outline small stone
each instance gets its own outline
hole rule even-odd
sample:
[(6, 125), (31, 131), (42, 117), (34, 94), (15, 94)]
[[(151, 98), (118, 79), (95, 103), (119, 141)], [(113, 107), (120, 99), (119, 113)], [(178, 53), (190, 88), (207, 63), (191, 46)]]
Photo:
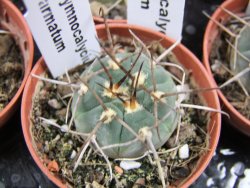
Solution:
[(68, 144), (73, 145), (74, 144), (72, 140), (68, 140)]
[(214, 179), (212, 178), (208, 178), (206, 183), (207, 187), (211, 187), (211, 186), (215, 185)]
[(202, 144), (202, 138), (199, 136), (198, 135), (195, 139), (196, 143), (200, 144), (201, 142)]
[(211, 70), (215, 73), (220, 75), (224, 75), (228, 72), (221, 66), (222, 64), (222, 62), (218, 60), (213, 61), (215, 62), (215, 63), (211, 65)]
[(224, 162), (221, 162), (217, 165), (217, 169), (219, 173), (219, 179), (221, 180), (225, 178), (226, 176), (226, 168), (224, 164)]
[(244, 172), (245, 177), (241, 179), (240, 180), (238, 187), (239, 188), (243, 188), (250, 187), (250, 169), (246, 169)]
[(63, 108), (57, 111), (56, 112), (56, 116), (60, 117), (58, 118), (60, 119), (64, 119), (66, 115), (67, 111), (67, 108)]
[(59, 167), (58, 163), (54, 160), (52, 161), (50, 161), (47, 168), (48, 168), (49, 171), (54, 172), (58, 172), (59, 171)]
[(233, 165), (233, 170), (234, 174), (238, 176), (242, 176), (243, 175), (245, 170), (245, 166), (244, 163), (240, 162), (238, 162)]
[(125, 170), (128, 170), (140, 168), (141, 164), (141, 163), (134, 161), (121, 161), (120, 166), (122, 168)]
[(179, 167), (181, 168), (174, 169), (174, 176), (179, 178), (183, 178), (187, 177), (190, 173), (190, 170), (186, 167)]
[(220, 153), (226, 156), (233, 155), (236, 153), (230, 149), (222, 149), (221, 148)]
[(49, 106), (55, 109), (57, 109), (57, 110), (62, 108), (62, 105), (56, 100), (58, 99), (52, 99), (48, 101)]
[(68, 133), (69, 129), (68, 125), (62, 125), (61, 127), (61, 131), (66, 133), (67, 131)]
[(74, 159), (76, 155), (77, 154), (75, 150), (73, 150), (71, 154), (70, 159)]
[(97, 172), (99, 171), (95, 172), (95, 180), (97, 183), (101, 183), (103, 180), (105, 176), (104, 175), (102, 172)]
[(114, 168), (116, 173), (117, 172), (119, 174), (123, 174), (123, 169), (118, 166), (115, 166)]
[(138, 178), (135, 183), (134, 186), (136, 185), (141, 186), (145, 186), (145, 178)]
[[(216, 64), (216, 60), (215, 63), (211, 65), (211, 70), (215, 72), (220, 68), (221, 68), (221, 64), (217, 63)], [(218, 63), (218, 60), (217, 61)]]
[(50, 149), (49, 142), (47, 141), (45, 141), (44, 152), (47, 153), (51, 150)]
[(181, 159), (185, 159), (189, 158), (189, 148), (188, 144), (184, 144), (186, 145), (181, 146), (178, 151), (179, 158)]

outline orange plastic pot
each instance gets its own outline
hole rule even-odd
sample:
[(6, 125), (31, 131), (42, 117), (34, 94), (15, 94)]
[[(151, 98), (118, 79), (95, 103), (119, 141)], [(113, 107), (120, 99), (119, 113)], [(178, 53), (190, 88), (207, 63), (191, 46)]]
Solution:
[[(32, 106), (32, 99), (35, 93), (36, 87), (38, 83), (38, 80), (30, 76), (28, 79), (27, 84), (24, 90), (21, 113), (22, 115), (22, 126), (25, 139), (27, 145), (30, 152), (34, 159), (37, 164), (41, 169), (48, 177), (52, 181), (59, 187), (66, 187), (66, 185), (62, 183), (62, 181), (55, 176), (43, 165), (43, 161), (40, 159), (38, 154), (30, 132), (31, 128), (31, 124), (30, 117)], [(208, 126), (209, 142), (209, 148), (207, 151), (199, 160), (191, 175), (182, 182), (175, 182), (181, 187), (187, 187), (191, 185), (201, 174), (205, 169), (209, 163), (215, 151), (218, 141), (220, 133), (221, 125), (221, 114), (217, 113), (211, 113), (209, 120)], [(176, 56), (183, 66), (189, 70), (190, 70), (198, 86), (202, 88), (213, 87), (214, 86), (207, 73), (205, 69), (199, 61), (187, 48), (182, 45), (178, 45), (173, 51)], [(131, 37), (129, 30), (131, 30), (145, 42), (154, 41), (160, 41), (163, 46), (167, 48), (175, 42), (159, 32), (136, 26), (125, 24), (110, 24), (110, 29), (112, 34), (117, 34), (124, 37)], [(203, 92), (201, 93), (207, 105), (218, 110), (220, 109), (220, 105), (218, 97), (216, 91), (210, 91), (208, 92)], [(43, 59), (41, 58), (32, 71), (33, 74), (40, 75), (45, 72), (47, 68), (45, 64)], [(106, 39), (107, 35), (106, 30), (104, 24), (96, 26), (98, 36), (102, 39)]]
[[(250, 120), (243, 116), (240, 112), (236, 110), (233, 106), (226, 98), (220, 90), (218, 90), (218, 92), (223, 108), (230, 116), (229, 123), (236, 128), (246, 135), (250, 136)], [(215, 84), (217, 85), (216, 82), (213, 77), (212, 71), (211, 71), (209, 59), (211, 50), (213, 45), (213, 42), (217, 39), (219, 32), (219, 28), (214, 22), (210, 20), (207, 26), (205, 33), (203, 44), (203, 62), (208, 72), (208, 73)], [(221, 6), (231, 11), (231, 12), (238, 13), (242, 12), (246, 7), (249, 1), (247, 0), (229, 0), (224, 2)], [(220, 8), (218, 8), (214, 13), (212, 16), (212, 19), (225, 23), (230, 17), (227, 13)]]
[(0, 28), (2, 28), (11, 32), (22, 53), (25, 70), (24, 77), (20, 87), (13, 98), (12, 99), (2, 111), (0, 111), (0, 127), (2, 127), (13, 114), (17, 108), (19, 104), (19, 100), (21, 96), (24, 86), (32, 67), (33, 58), (34, 54), (34, 48), (33, 39), (25, 20), (23, 16), (19, 10), (8, 0), (1, 0), (0, 3)]

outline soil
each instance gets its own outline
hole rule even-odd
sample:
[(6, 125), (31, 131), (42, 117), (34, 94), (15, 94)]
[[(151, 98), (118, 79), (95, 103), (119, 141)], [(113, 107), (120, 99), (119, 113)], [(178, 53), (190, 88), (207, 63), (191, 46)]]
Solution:
[[(119, 162), (114, 160), (110, 159), (114, 175), (113, 181), (109, 181), (109, 173), (107, 165), (103, 157), (89, 150), (85, 153), (81, 163), (75, 172), (73, 172), (74, 160), (74, 154), (78, 153), (84, 142), (82, 137), (63, 132), (59, 129), (52, 126), (42, 124), (39, 117), (56, 120), (59, 125), (65, 125), (66, 119), (67, 105), (70, 99), (64, 96), (72, 92), (63, 86), (58, 86), (44, 81), (40, 81), (40, 85), (37, 90), (36, 94), (33, 99), (32, 120), (32, 126), (31, 130), (36, 146), (38, 152), (45, 166), (49, 166), (56, 161), (60, 168), (50, 168), (50, 171), (60, 178), (69, 185), (75, 187), (161, 187), (161, 182), (158, 175), (157, 167), (151, 164), (150, 160), (146, 157), (137, 161), (142, 164), (140, 168), (126, 171), (119, 167)], [(208, 115), (205, 111), (201, 111), (192, 109), (185, 109), (184, 113), (185, 115), (182, 119), (179, 135), (179, 142), (175, 145), (176, 134), (176, 130), (167, 143), (156, 151), (160, 152), (161, 164), (165, 173), (165, 179), (168, 185), (175, 185), (176, 180), (181, 181), (190, 175), (196, 164), (199, 157), (207, 151), (208, 145), (208, 136), (207, 131)], [(182, 145), (187, 143), (190, 148), (190, 157), (187, 159), (180, 159), (178, 155), (178, 149), (177, 145)], [(81, 66), (70, 72), (70, 76), (73, 83), (78, 81), (76, 79), (84, 69), (84, 66)], [(192, 93), (190, 99), (184, 103), (202, 104), (202, 100), (198, 97), (197, 93)], [(188, 82), (192, 88), (196, 88), (194, 83), (191, 78)], [(160, 47), (156, 45), (151, 48), (155, 51), (161, 51)], [(57, 80), (67, 80), (65, 75)], [(44, 77), (51, 77), (47, 72)], [(128, 51), (133, 50), (129, 46)], [(172, 152), (167, 150), (173, 148)], [(88, 160), (84, 161), (88, 155)], [(171, 59), (174, 59), (172, 54)], [(69, 115), (69, 120), (71, 115)]]
[(101, 7), (103, 9), (106, 14), (107, 12), (107, 18), (110, 19), (126, 19), (127, 15), (127, 10), (125, 2), (127, 0), (124, 0), (109, 11), (108, 10), (113, 4), (117, 2), (117, 0), (90, 0), (91, 8), (91, 9), (93, 16), (101, 17), (99, 11)]
[[(228, 53), (227, 48), (228, 50), (228, 44), (225, 39), (229, 40), (229, 35), (222, 31), (220, 31), (219, 34), (215, 40), (213, 44), (210, 56), (211, 68), (214, 77), (218, 85), (219, 86), (226, 82), (228, 80), (232, 77), (232, 74), (227, 70), (230, 70), (230, 64), (228, 60)], [(221, 90), (224, 95), (231, 104), (244, 116), (249, 119), (250, 119), (250, 97), (245, 95), (245, 94), (242, 88), (239, 84), (238, 82), (233, 82), (227, 86), (222, 88)], [(236, 20), (232, 19), (231, 18), (225, 25), (228, 29), (234, 31), (230, 28), (233, 26), (229, 23), (235, 23), (239, 24)]]
[(0, 111), (4, 109), (4, 108), (10, 101), (14, 96), (20, 86), (21, 85), (24, 74), (24, 66), (22, 57), (20, 51), (13, 38), (10, 34), (0, 34)]

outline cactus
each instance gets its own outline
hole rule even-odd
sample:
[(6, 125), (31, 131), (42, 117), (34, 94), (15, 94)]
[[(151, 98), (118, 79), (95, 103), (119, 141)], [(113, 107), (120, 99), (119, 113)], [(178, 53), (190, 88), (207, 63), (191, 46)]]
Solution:
[(232, 12), (222, 6), (218, 7), (229, 17), (223, 17), (225, 23), (220, 23), (218, 20), (214, 19), (204, 12), (205, 16), (206, 16), (218, 26), (220, 32), (218, 32), (221, 40), (214, 42), (214, 52), (216, 53), (211, 53), (211, 60), (216, 59), (211, 67), (211, 68), (215, 74), (216, 80), (218, 83), (222, 83), (219, 88), (223, 89), (227, 86), (231, 87), (230, 92), (224, 92), (225, 96), (240, 113), (249, 118), (248, 108), (249, 104), (250, 84), (249, 86), (250, 72), (250, 46), (249, 42), (250, 36), (250, 23), (248, 19), (246, 19), (249, 12), (250, 3), (249, 1), (245, 12), (241, 12), (240, 14)]
[(234, 45), (233, 47), (229, 45), (229, 53), (230, 53), (229, 57), (230, 67), (231, 69), (235, 74), (236, 75), (242, 72), (243, 71), (248, 71), (246, 72), (240, 76), (240, 80), (242, 84), (248, 93), (249, 95), (250, 91), (250, 87), (249, 83), (250, 77), (250, 42), (249, 44), (250, 36), (250, 30), (249, 25), (245, 25), (244, 27), (240, 28), (238, 36), (234, 39)]
[[(138, 136), (143, 129), (150, 129), (152, 133), (152, 138), (155, 148), (161, 147), (168, 139), (176, 128), (178, 116), (175, 110), (175, 106), (176, 96), (165, 98), (163, 102), (159, 103), (157, 117), (154, 113), (154, 103), (158, 100), (141, 88), (143, 87), (149, 91), (154, 91), (153, 87), (151, 69), (151, 62), (150, 58), (143, 54), (119, 53), (115, 55), (116, 61), (121, 60), (120, 64), (126, 71), (122, 71), (109, 56), (98, 59), (87, 69), (82, 73), (81, 78), (83, 80), (90, 74), (100, 71), (105, 66), (108, 71), (110, 78), (106, 72), (102, 72), (92, 77), (88, 81), (88, 91), (83, 95), (78, 92), (75, 93), (72, 105), (72, 111), (76, 108), (75, 117), (74, 119), (77, 132), (90, 133), (96, 126), (103, 116), (109, 116), (109, 113), (124, 121)], [(128, 142), (136, 138), (136, 136), (113, 117), (104, 121), (99, 129), (96, 133), (98, 143), (101, 147)], [(108, 149), (104, 151), (106, 155), (112, 158), (137, 157), (141, 156), (148, 148), (139, 140), (134, 143), (127, 146)], [(155, 96), (168, 92), (171, 93), (176, 92), (176, 86), (169, 73), (161, 66), (155, 66), (154, 72), (156, 87)], [(99, 104), (93, 92), (95, 92), (106, 107), (106, 109)], [(156, 117), (160, 122), (157, 128), (154, 126)], [(133, 78), (126, 76), (128, 71)], [(133, 79), (136, 78), (137, 83), (137, 89), (135, 82)], [(166, 114), (169, 114), (167, 118), (163, 119)], [(109, 79), (113, 79), (111, 83)], [(143, 66), (141, 66), (143, 61)]]

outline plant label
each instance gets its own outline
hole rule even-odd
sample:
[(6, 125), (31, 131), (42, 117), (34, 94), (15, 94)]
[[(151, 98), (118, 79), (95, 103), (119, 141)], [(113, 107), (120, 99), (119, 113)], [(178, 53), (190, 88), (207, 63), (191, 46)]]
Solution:
[(184, 12), (185, 0), (127, 0), (127, 16), (129, 24), (135, 24), (143, 26), (154, 29), (160, 32), (165, 34), (170, 37), (177, 40), (181, 37), (182, 33), (183, 22)]
[(28, 11), (24, 15), (29, 25), (35, 40), (53, 77), (59, 76), (66, 72), (67, 70), (80, 64), (85, 63), (95, 58), (100, 53), (100, 47), (96, 36), (96, 32), (90, 8), (89, 1), (83, 0), (24, 0), (27, 10)]

